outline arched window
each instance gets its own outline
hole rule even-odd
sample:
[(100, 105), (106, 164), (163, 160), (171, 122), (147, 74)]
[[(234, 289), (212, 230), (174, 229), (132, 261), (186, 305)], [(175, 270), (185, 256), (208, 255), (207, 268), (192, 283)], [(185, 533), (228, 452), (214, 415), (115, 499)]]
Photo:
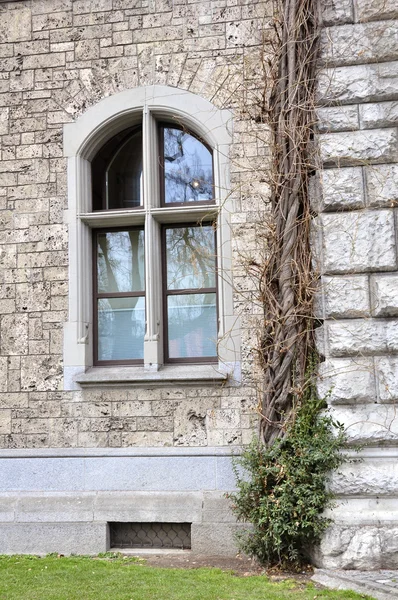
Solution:
[[(97, 382), (154, 379), (163, 365), (169, 365), (158, 378), (162, 381), (166, 375), (189, 379), (224, 379), (226, 371), (237, 370), (237, 333), (232, 308), (232, 290), (230, 279), (229, 213), (227, 160), (229, 139), (227, 124), (231, 117), (229, 112), (215, 109), (210, 103), (189, 93), (156, 86), (150, 98), (146, 88), (121, 93), (92, 108), (74, 124), (65, 126), (65, 146), (69, 161), (69, 218), (71, 274), (69, 302), (70, 314), (65, 329), (66, 389)], [(101, 367), (116, 367), (105, 372)], [(189, 370), (179, 369), (189, 363)]]

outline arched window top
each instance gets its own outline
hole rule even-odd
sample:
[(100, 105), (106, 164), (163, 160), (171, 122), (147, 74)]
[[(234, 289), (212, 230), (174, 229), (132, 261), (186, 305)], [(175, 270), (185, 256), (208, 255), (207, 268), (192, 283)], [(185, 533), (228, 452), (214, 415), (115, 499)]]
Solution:
[(156, 119), (177, 123), (196, 135), (211, 148), (229, 145), (231, 141), (231, 133), (232, 113), (225, 109), (219, 109), (207, 100), (189, 92), (167, 86), (147, 86), (124, 91), (104, 99), (89, 109), (74, 122), (64, 126), (64, 155), (68, 157), (79, 156), (91, 161), (103, 145), (116, 134), (137, 123), (141, 122), (143, 113), (150, 111)]

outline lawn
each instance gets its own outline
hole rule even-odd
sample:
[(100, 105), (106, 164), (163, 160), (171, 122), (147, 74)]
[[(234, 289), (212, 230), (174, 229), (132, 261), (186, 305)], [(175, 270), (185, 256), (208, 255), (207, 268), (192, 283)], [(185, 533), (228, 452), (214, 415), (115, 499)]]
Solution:
[(323, 590), (317, 589), (311, 584), (303, 584), (288, 580), (276, 583), (270, 582), (266, 576), (238, 577), (232, 573), (214, 569), (205, 568), (185, 570), (148, 567), (144, 562), (133, 558), (122, 558), (59, 557), (51, 555), (43, 558), (28, 556), (0, 556), (0, 600), (159, 600), (316, 600), (326, 599), (331, 600), (358, 599), (366, 597), (350, 592)]

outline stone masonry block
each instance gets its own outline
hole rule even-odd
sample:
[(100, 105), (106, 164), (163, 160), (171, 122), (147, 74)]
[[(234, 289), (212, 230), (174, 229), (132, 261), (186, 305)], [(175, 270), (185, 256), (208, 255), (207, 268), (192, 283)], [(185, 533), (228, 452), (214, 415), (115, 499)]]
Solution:
[(359, 115), (361, 127), (363, 129), (368, 129), (382, 127), (387, 127), (396, 126), (398, 123), (398, 101), (389, 101), (391, 102), (371, 103), (364, 104), (359, 106)]
[[(394, 496), (398, 486), (398, 463), (395, 458), (370, 458), (366, 457), (358, 461), (353, 461), (344, 464), (339, 467), (338, 471), (333, 472), (330, 482), (330, 489), (339, 496)], [(392, 503), (396, 500), (392, 498)]]
[(365, 168), (366, 191), (368, 204), (372, 207), (389, 207), (398, 205), (398, 165), (394, 164), (388, 164), (384, 165), (373, 165)]
[(398, 55), (398, 21), (379, 21), (361, 24), (336, 26), (323, 29), (321, 36), (321, 54), (323, 62), (329, 67), (356, 64), (387, 61), (396, 59)]
[(325, 166), (353, 166), (359, 164), (379, 163), (394, 162), (398, 161), (398, 130), (395, 128), (380, 129), (324, 134), (319, 136), (319, 144), (321, 160)]
[(205, 523), (203, 524), (192, 524), (191, 534), (192, 546), (192, 553), (200, 555), (236, 556), (237, 548), (234, 534), (245, 526), (239, 525), (235, 525), (224, 523)]
[(355, 275), (357, 276), (331, 277), (324, 277), (322, 280), (322, 286), (324, 297), (325, 318), (353, 318), (370, 316), (369, 285), (368, 277), (364, 275)]
[(325, 26), (346, 24), (347, 23), (353, 23), (354, 18), (352, 0), (323, 0), (322, 5), (322, 21)]
[(393, 100), (398, 95), (398, 61), (394, 62), (386, 62), (378, 64), (339, 67), (332, 69), (324, 69), (320, 74), (318, 81), (318, 101), (323, 102), (338, 102), (344, 104), (351, 104), (357, 102), (369, 102)]
[(380, 21), (390, 19), (398, 19), (398, 6), (396, 0), (354, 0), (357, 18), (359, 22), (374, 21)]
[(323, 233), (323, 269), (325, 273), (349, 273), (373, 271), (394, 270), (397, 264), (394, 216), (392, 210), (326, 214), (322, 215)]
[(341, 321), (328, 322), (327, 326), (330, 355), (335, 357), (339, 357), (390, 353), (398, 353), (398, 320), (388, 320), (370, 319), (368, 320), (357, 319)]
[(336, 358), (328, 359), (319, 364), (319, 375), (317, 385), (319, 397), (325, 397), (328, 403), (333, 404), (356, 404), (373, 403), (376, 398), (375, 380), (374, 371), (373, 359), (361, 357), (357, 359), (348, 359)]
[(321, 203), (320, 210), (326, 211), (345, 210), (349, 210), (361, 208), (365, 207), (364, 195), (362, 167), (346, 167), (337, 169), (326, 169), (320, 172), (319, 178)]
[(82, 523), (15, 523), (1, 524), (0, 531), (0, 552), (10, 554), (45, 554), (54, 552), (65, 554), (96, 554), (107, 551), (107, 523)]
[(398, 275), (394, 274), (384, 274), (382, 275), (376, 275), (371, 277), (371, 298), (372, 312), (373, 316), (384, 317), (394, 317), (398, 316)]
[(398, 357), (390, 356), (383, 357), (375, 357), (375, 364), (379, 398), (380, 402), (387, 403), (391, 402), (395, 404), (398, 400)]
[(0, 327), (1, 336), (0, 351), (2, 355), (21, 355), (28, 354), (28, 314), (11, 314), (9, 315), (5, 315), (1, 318)]
[(84, 521), (88, 522), (93, 520), (93, 496), (88, 495), (68, 494), (50, 495), (43, 492), (42, 494), (32, 495), (22, 495), (18, 500), (15, 511), (15, 521), (20, 522), (77, 522)]
[(317, 110), (318, 124), (318, 130), (322, 133), (338, 131), (351, 131), (359, 129), (359, 122), (358, 109), (357, 105), (345, 105), (343, 106), (319, 108)]
[(1, 10), (0, 29), (0, 43), (18, 42), (31, 39), (31, 12), (29, 8), (23, 6), (14, 10)]
[(349, 406), (334, 406), (332, 410), (333, 417), (339, 422), (344, 423), (349, 442), (355, 444), (364, 444), (372, 446), (395, 444), (398, 442), (398, 417), (396, 406), (389, 404), (365, 404), (367, 405)]

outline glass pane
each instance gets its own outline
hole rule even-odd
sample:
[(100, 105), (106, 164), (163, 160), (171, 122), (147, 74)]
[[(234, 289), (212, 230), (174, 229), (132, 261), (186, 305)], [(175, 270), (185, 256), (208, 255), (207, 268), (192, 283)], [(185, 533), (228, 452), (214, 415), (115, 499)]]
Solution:
[(213, 200), (213, 176), (212, 155), (206, 146), (193, 136), (179, 129), (164, 127), (164, 173), (165, 203), (176, 203)]
[(215, 233), (211, 225), (200, 227), (178, 227), (166, 229), (167, 288), (169, 289), (185, 289), (208, 288), (215, 287)]
[(107, 293), (140, 291), (144, 290), (144, 230), (131, 230), (129, 231), (106, 232), (97, 234), (97, 261), (98, 293)]
[(179, 358), (212, 357), (216, 356), (217, 324), (216, 301), (216, 294), (199, 294), (168, 296), (168, 340), (169, 358)]
[(145, 330), (145, 302), (144, 297), (133, 297), (129, 298), (120, 298), (98, 299), (98, 360), (116, 360), (143, 359), (144, 338)]
[(118, 148), (110, 162), (106, 171), (106, 187), (107, 209), (132, 208), (140, 206), (142, 202), (142, 133), (141, 130), (134, 134)]

